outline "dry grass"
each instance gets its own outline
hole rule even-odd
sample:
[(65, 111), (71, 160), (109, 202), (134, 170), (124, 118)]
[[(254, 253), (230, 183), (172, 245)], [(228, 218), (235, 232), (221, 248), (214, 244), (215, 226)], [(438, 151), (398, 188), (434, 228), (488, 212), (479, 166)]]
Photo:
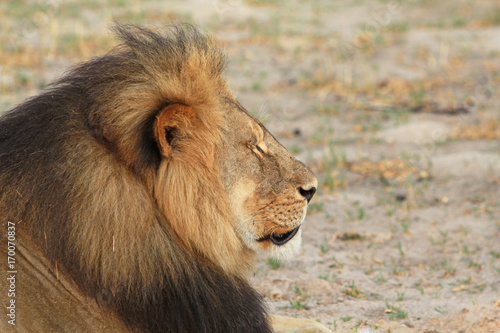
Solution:
[(496, 119), (481, 120), (478, 124), (472, 125), (467, 125), (461, 126), (455, 130), (451, 137), (455, 139), (480, 140), (500, 140), (500, 120)]
[(410, 176), (414, 176), (415, 179), (425, 179), (429, 178), (429, 174), (426, 170), (421, 170), (410, 162), (402, 159), (395, 158), (393, 159), (388, 159), (376, 162), (365, 160), (358, 162), (353, 162), (348, 164), (348, 169), (353, 172), (359, 173), (365, 176), (381, 178), (388, 180), (394, 179), (398, 181), (406, 180)]

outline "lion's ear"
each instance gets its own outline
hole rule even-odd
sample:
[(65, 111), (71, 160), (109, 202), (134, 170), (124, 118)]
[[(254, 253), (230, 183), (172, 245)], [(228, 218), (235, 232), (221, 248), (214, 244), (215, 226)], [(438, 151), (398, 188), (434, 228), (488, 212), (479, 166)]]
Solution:
[(195, 116), (195, 112), (191, 107), (180, 104), (173, 104), (166, 107), (157, 115), (155, 125), (155, 134), (159, 149), (162, 155), (167, 158), (171, 158), (175, 145), (175, 140), (176, 140), (185, 133), (187, 127), (191, 121), (190, 120)]

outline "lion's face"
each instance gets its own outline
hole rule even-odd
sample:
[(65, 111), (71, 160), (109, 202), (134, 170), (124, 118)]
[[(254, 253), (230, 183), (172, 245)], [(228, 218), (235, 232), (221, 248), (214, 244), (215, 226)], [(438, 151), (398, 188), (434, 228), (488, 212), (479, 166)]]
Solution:
[(317, 187), (317, 179), (306, 165), (294, 158), (267, 130), (262, 124), (235, 102), (228, 100), (223, 104), (226, 109), (225, 118), (228, 128), (224, 133), (224, 143), (219, 158), (222, 180), (228, 194), (228, 199), (234, 220), (236, 233), (247, 248), (254, 250), (262, 250), (273, 256), (289, 256), (297, 251), (301, 242), (301, 225), (306, 215), (307, 206)]

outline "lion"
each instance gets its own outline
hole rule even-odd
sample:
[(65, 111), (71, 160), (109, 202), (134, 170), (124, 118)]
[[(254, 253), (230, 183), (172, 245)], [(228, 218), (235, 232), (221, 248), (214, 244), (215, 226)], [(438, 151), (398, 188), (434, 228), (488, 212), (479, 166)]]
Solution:
[(258, 252), (285, 257), (296, 253), (301, 241), (301, 228), (308, 204), (316, 191), (317, 181), (310, 169), (279, 144), (263, 125), (241, 106), (229, 90), (224, 76), (225, 56), (215, 40), (191, 26), (177, 25), (161, 31), (130, 25), (117, 25), (113, 28), (122, 43), (105, 55), (76, 66), (42, 93), (22, 103), (0, 117), (0, 209), (2, 266), (9, 264), (2, 281), (1, 303), (7, 308), (0, 321), (3, 332), (327, 332), (327, 328), (311, 320), (279, 317), (268, 314), (265, 303), (248, 281)]

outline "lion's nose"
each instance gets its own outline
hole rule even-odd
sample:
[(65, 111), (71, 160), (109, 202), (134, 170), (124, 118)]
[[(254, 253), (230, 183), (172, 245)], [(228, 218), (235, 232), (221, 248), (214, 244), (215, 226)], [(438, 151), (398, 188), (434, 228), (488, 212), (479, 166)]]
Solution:
[(316, 191), (316, 187), (312, 187), (309, 189), (305, 189), (301, 187), (298, 188), (300, 194), (306, 199), (308, 203), (309, 203), (311, 199), (314, 195)]

